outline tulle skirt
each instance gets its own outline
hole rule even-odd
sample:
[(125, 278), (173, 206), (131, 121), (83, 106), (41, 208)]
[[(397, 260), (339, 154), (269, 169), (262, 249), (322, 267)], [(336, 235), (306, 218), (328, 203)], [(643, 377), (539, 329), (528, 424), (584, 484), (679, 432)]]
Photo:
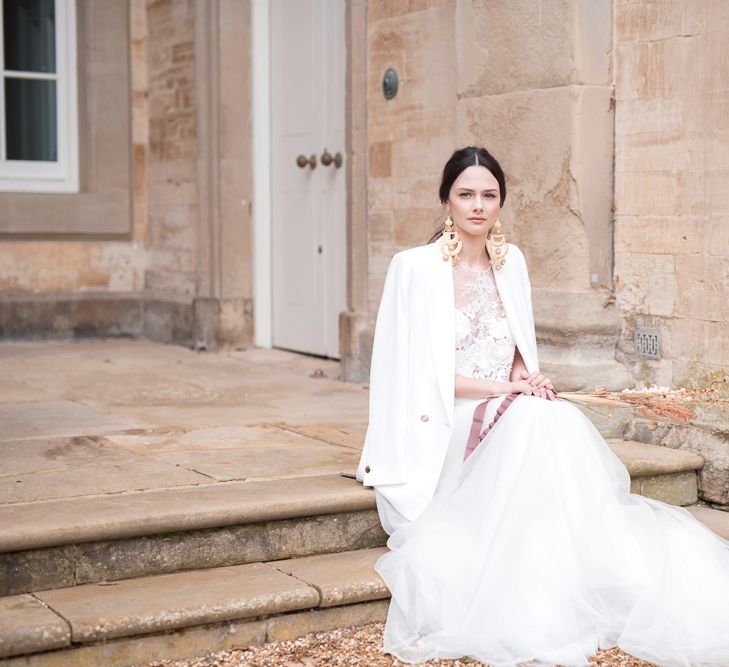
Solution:
[[(375, 566), (392, 593), (384, 637), (384, 650), (409, 663), (467, 656), (497, 667), (517, 665), (587, 666), (597, 650), (617, 646), (635, 656), (668, 667), (726, 667), (729, 663), (729, 543), (708, 529), (686, 510), (630, 493), (629, 473), (581, 410), (565, 402), (518, 396), (467, 461), (462, 460), (476, 400), (457, 399), (453, 437), (434, 498), (417, 520), (407, 523), (378, 493), (378, 508), (390, 535), (387, 552)], [(494, 415), (498, 402), (490, 403), (485, 424)]]

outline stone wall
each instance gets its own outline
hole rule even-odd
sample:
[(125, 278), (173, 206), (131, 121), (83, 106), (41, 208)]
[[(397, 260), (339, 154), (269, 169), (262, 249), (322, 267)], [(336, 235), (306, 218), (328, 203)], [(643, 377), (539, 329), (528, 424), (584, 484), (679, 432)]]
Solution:
[(149, 224), (147, 239), (148, 264), (145, 274), (145, 288), (162, 298), (181, 297), (191, 301), (195, 293), (195, 263), (196, 239), (194, 222), (197, 212), (195, 109), (195, 0), (147, 0), (148, 46), (149, 167), (148, 172), (149, 204), (148, 214)]
[[(620, 1), (615, 5), (615, 86), (616, 108), (615, 145), (615, 287), (622, 325), (619, 355), (638, 382), (672, 386), (703, 385), (729, 377), (729, 61), (726, 46), (729, 35), (729, 3), (691, 1), (648, 3)], [(700, 498), (721, 508), (729, 505), (729, 415), (715, 408), (705, 408), (690, 425), (668, 427), (636, 418), (624, 435), (640, 440), (698, 452), (707, 461), (700, 475)], [(641, 328), (660, 336), (660, 358), (655, 360), (635, 354), (635, 332)]]
[(146, 45), (147, 41), (146, 13), (144, 0), (130, 0), (131, 69), (132, 83), (132, 138), (134, 191), (132, 195), (133, 209), (133, 221), (131, 237), (116, 240), (40, 239), (20, 235), (0, 238), (0, 292), (16, 295), (29, 294), (52, 294), (61, 292), (134, 293), (143, 289), (146, 260), (145, 244), (146, 226), (147, 109)]
[[(371, 0), (368, 4), (368, 79), (367, 92), (368, 144), (368, 198), (369, 312), (377, 311), (389, 259), (397, 250), (426, 243), (437, 225), (441, 210), (438, 202), (437, 189), (443, 165), (455, 147), (456, 127), (455, 105), (456, 97), (453, 3), (445, 0), (429, 0), (402, 2)], [(399, 78), (399, 91), (392, 100), (385, 99), (382, 90), (382, 78), (387, 68), (395, 69)]]
[[(0, 239), (0, 336), (23, 338), (93, 335), (132, 335), (208, 348), (246, 343), (252, 339), (250, 217), (251, 195), (249, 2), (238, 0), (129, 0), (129, 4), (108, 0), (116, 11), (104, 25), (116, 35), (127, 35), (132, 70), (128, 81), (104, 66), (105, 46), (94, 27), (102, 8), (100, 1), (86, 2), (79, 24), (87, 29), (81, 33), (79, 99), (81, 108), (100, 95), (95, 77), (100, 71), (116, 97), (129, 100), (129, 108), (114, 107), (120, 122), (131, 122), (131, 147), (127, 137), (121, 148), (131, 156), (132, 181), (120, 194), (131, 207), (123, 224), (104, 234), (103, 211), (95, 217), (97, 227), (76, 229), (73, 234), (59, 232), (53, 225), (38, 226), (37, 216), (27, 215)], [(83, 174), (80, 193), (64, 195), (64, 201), (86, 202), (86, 189), (115, 157), (108, 140), (107, 116), (96, 114), (86, 133), (97, 139), (96, 152), (89, 150), (81, 132), (80, 159)], [(41, 211), (49, 195), (42, 193), (25, 196)], [(0, 199), (16, 197), (13, 193), (0, 193)], [(120, 171), (128, 177), (125, 162)]]
[[(506, 173), (508, 197), (501, 217), (508, 236), (524, 250), (531, 273), (542, 367), (561, 382), (561, 387), (603, 383), (621, 386), (627, 381), (624, 368), (615, 361), (615, 345), (621, 325), (612, 297), (612, 190), (613, 118), (611, 65), (612, 29), (611, 3), (605, 0), (586, 3), (575, 0), (561, 0), (545, 5), (528, 0), (500, 3), (459, 0), (371, 1), (368, 5), (368, 123), (369, 291), (370, 313), (375, 313), (388, 260), (395, 250), (425, 243), (442, 217), (437, 193), (442, 167), (454, 149), (471, 144), (486, 146), (499, 160)], [(400, 74), (400, 89), (394, 100), (384, 100), (381, 85), (383, 73), (390, 66)]]
[[(615, 10), (615, 92), (616, 96), (615, 159), (615, 284), (622, 322), (620, 350), (625, 363), (640, 381), (677, 386), (727, 375), (729, 368), (729, 123), (729, 4), (721, 2), (670, 2), (651, 3), (618, 1)], [(634, 334), (637, 326), (655, 330), (661, 336), (661, 360), (650, 360), (634, 354)]]

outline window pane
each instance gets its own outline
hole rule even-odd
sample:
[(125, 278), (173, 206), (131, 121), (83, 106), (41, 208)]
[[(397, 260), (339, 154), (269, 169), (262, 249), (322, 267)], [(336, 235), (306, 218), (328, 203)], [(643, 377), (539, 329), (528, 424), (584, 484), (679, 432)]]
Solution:
[(10, 70), (52, 73), (56, 72), (55, 51), (55, 23), (54, 0), (3, 0), (3, 21), (5, 69)]
[(57, 161), (56, 81), (6, 78), (5, 83), (6, 107), (6, 132), (7, 160), (15, 160)]

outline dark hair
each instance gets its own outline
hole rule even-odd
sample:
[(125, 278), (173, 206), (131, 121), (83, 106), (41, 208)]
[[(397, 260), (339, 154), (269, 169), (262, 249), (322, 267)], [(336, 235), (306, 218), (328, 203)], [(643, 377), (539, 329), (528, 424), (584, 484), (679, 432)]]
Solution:
[[(497, 160), (483, 147), (469, 146), (455, 151), (444, 166), (441, 183), (439, 190), (439, 196), (441, 203), (445, 203), (448, 199), (452, 185), (461, 173), (470, 166), (483, 166), (489, 170), (496, 179), (499, 185), (500, 195), (500, 206), (503, 206), (506, 196), (506, 185), (503, 171)], [(440, 237), (445, 224), (441, 224), (439, 228), (427, 243), (431, 243)]]

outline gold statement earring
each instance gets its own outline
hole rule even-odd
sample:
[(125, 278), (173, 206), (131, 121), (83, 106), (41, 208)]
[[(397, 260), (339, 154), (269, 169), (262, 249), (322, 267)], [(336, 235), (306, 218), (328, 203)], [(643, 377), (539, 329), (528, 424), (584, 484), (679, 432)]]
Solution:
[(454, 267), (458, 265), (458, 255), (462, 248), (462, 241), (460, 240), (459, 233), (455, 226), (449, 214), (446, 220), (440, 241), (441, 250), (443, 257), (443, 261), (450, 259)]
[(503, 267), (508, 250), (508, 246), (506, 243), (506, 237), (498, 217), (487, 238), (486, 245), (489, 256), (494, 266), (497, 270)]

